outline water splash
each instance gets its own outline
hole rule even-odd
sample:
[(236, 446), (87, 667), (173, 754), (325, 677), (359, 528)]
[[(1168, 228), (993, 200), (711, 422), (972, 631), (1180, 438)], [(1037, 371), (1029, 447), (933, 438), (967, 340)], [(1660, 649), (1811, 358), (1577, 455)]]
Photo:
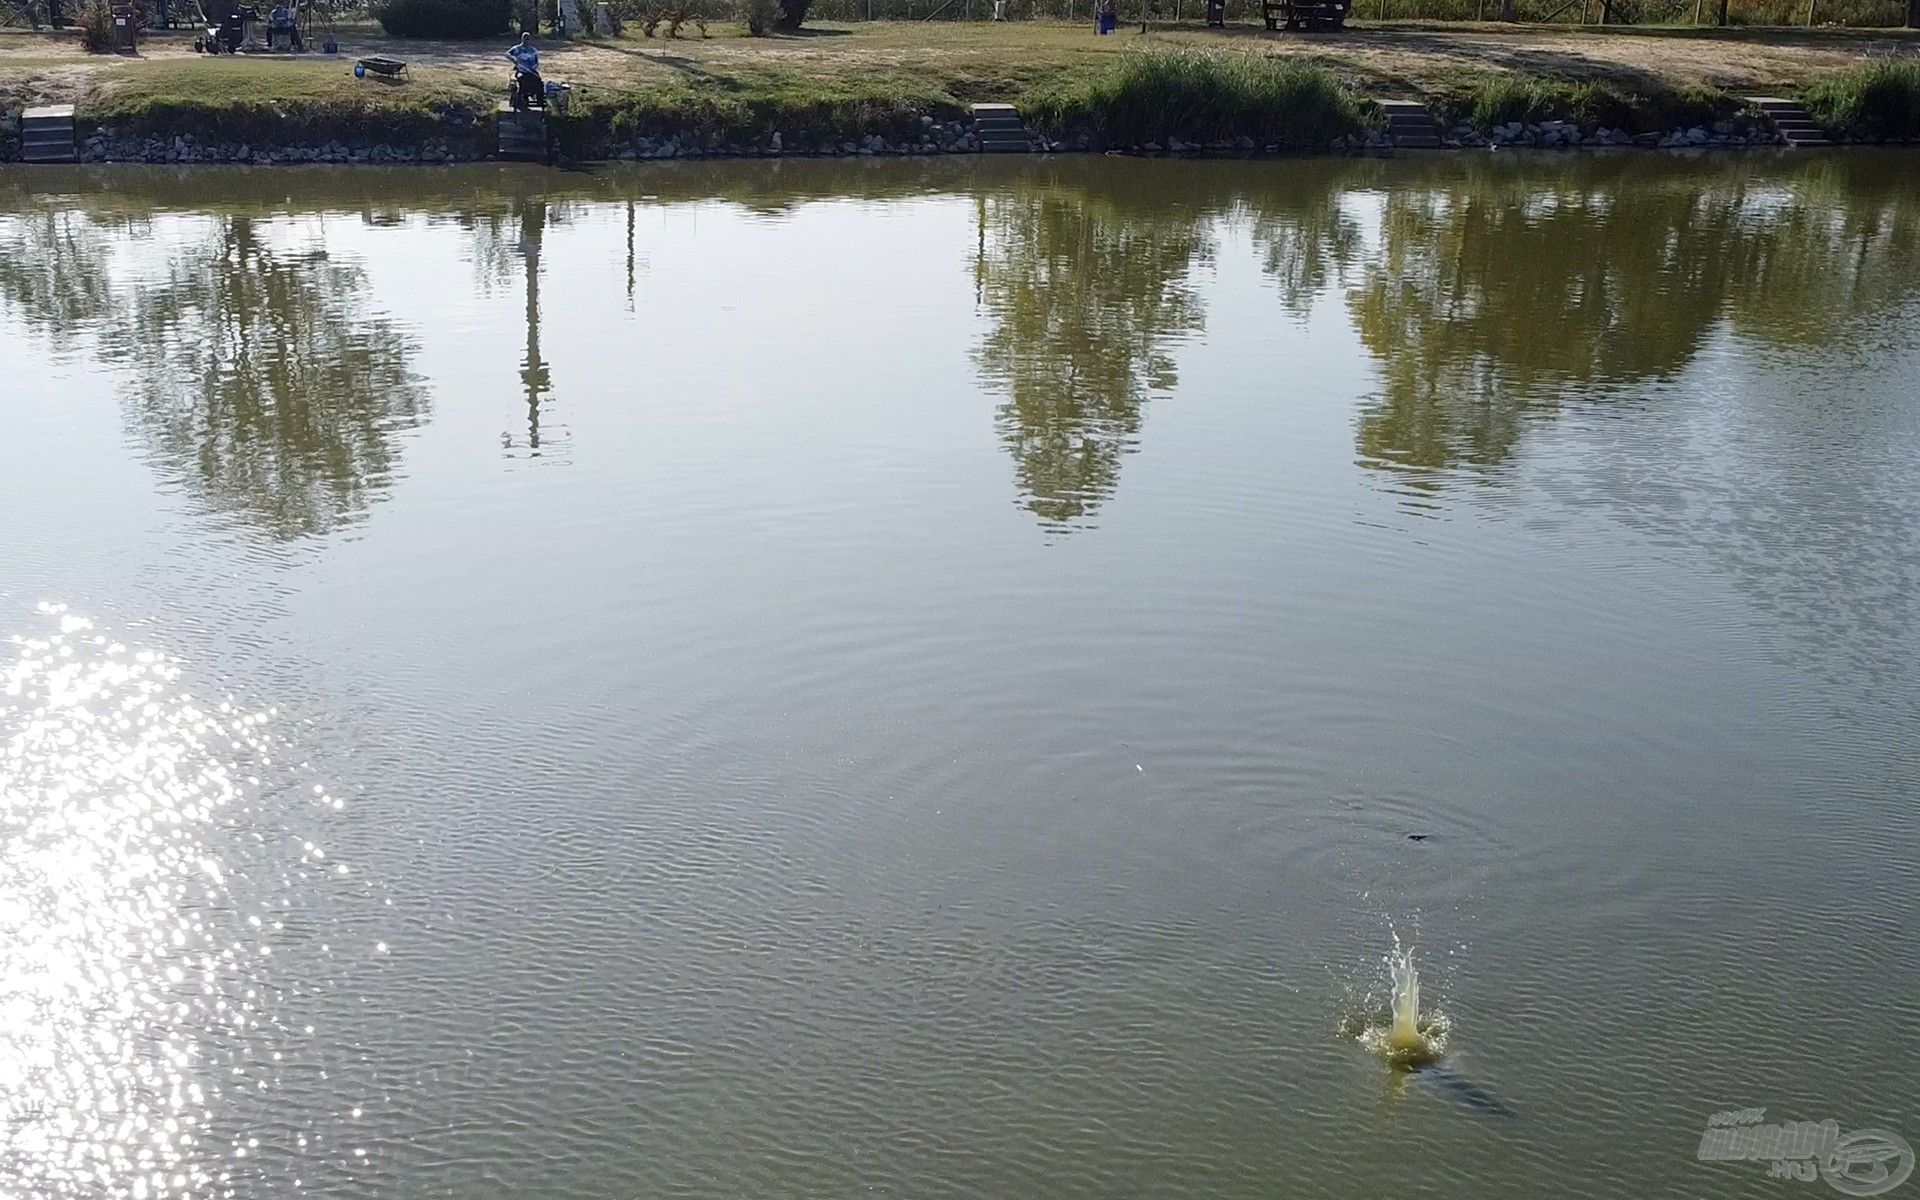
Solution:
[(1412, 948), (1408, 947), (1389, 957), (1389, 968), (1392, 985), (1392, 1020), (1387, 1037), (1389, 1046), (1399, 1051), (1419, 1048), (1424, 1042), (1418, 1026), (1420, 990), (1419, 976), (1413, 962)]
[(1402, 946), (1396, 936), (1394, 948), (1385, 958), (1390, 984), (1390, 1002), (1386, 1014), (1373, 1014), (1356, 1035), (1363, 1046), (1397, 1066), (1418, 1067), (1437, 1061), (1445, 1052), (1449, 1024), (1445, 1015), (1437, 1011), (1421, 1012), (1421, 986), (1411, 946)]

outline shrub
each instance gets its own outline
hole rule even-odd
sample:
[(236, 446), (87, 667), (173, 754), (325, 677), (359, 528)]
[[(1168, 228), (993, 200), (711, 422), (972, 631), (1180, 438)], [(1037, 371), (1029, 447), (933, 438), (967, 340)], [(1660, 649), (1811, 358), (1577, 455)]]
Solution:
[(369, 11), (387, 32), (395, 37), (456, 39), (490, 37), (506, 32), (512, 19), (511, 0), (376, 0)]
[(1265, 145), (1318, 146), (1365, 129), (1373, 106), (1357, 98), (1322, 67), (1256, 56), (1229, 56), (1200, 52), (1127, 54), (1107, 73), (1022, 97), (1021, 110), (1039, 126), (1059, 132), (1083, 132), (1104, 144), (1136, 145), (1170, 140), (1227, 141), (1246, 136)]
[(113, 19), (110, 7), (106, 0), (88, 0), (81, 8), (77, 23), (84, 49), (92, 53), (107, 53), (113, 48)]
[(764, 36), (771, 32), (782, 19), (782, 11), (777, 0), (742, 0), (742, 18), (751, 36)]
[(1909, 138), (1920, 136), (1920, 62), (1883, 60), (1821, 79), (1804, 90), (1802, 100), (1810, 116), (1827, 129), (1859, 137)]
[(1631, 93), (1594, 82), (1573, 83), (1511, 75), (1487, 76), (1466, 89), (1442, 96), (1436, 105), (1448, 123), (1464, 121), (1482, 130), (1510, 122), (1533, 123), (1549, 120), (1571, 121), (1585, 128), (1603, 127), (1634, 132), (1656, 132), (1711, 122), (1734, 112), (1739, 103), (1728, 93), (1697, 87)]

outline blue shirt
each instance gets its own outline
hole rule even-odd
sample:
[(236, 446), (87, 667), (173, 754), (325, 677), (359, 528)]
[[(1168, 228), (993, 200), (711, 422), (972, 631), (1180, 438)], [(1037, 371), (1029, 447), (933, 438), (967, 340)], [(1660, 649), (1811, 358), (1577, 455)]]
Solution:
[(537, 49), (530, 45), (524, 44), (516, 44), (506, 52), (506, 56), (513, 60), (517, 67), (524, 71), (531, 72), (538, 72), (539, 58)]

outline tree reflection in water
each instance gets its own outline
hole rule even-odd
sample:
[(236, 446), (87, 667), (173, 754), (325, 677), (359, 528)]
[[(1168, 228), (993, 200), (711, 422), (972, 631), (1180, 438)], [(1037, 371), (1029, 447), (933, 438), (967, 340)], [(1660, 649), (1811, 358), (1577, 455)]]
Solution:
[(1013, 181), (1007, 189), (979, 196), (980, 246), (975, 266), (979, 300), (996, 322), (976, 353), (984, 380), (1007, 396), (995, 420), (998, 434), (1013, 458), (1021, 503), (1051, 529), (1083, 528), (1115, 489), (1122, 457), (1135, 447), (1147, 395), (1172, 389), (1176, 379), (1171, 346), (1204, 327), (1204, 307), (1189, 274), (1212, 250), (1202, 215), (1139, 190), (1088, 188), (1041, 177)]
[(160, 280), (130, 288), (123, 302), (127, 323), (106, 339), (106, 351), (131, 369), (128, 403), (131, 421), (163, 471), (222, 511), (235, 513), (280, 539), (323, 533), (358, 517), (388, 483), (397, 464), (397, 436), (428, 416), (429, 396), (408, 367), (409, 340), (392, 322), (366, 314), (365, 278), (359, 267), (333, 261), (322, 246), (277, 244), (250, 216), (221, 216), (202, 239), (186, 238)]
[(1790, 174), (1737, 160), (1716, 171), (1682, 161), (1581, 159), (1550, 173), (1528, 164), (1478, 163), (1427, 184), (1387, 190), (1377, 247), (1348, 299), (1359, 335), (1381, 364), (1381, 389), (1359, 415), (1357, 445), (1361, 465), (1391, 472), (1407, 486), (1433, 493), (1464, 476), (1484, 480), (1513, 456), (1528, 423), (1566, 403), (1604, 400), (1639, 391), (1684, 370), (1722, 325), (1778, 343), (1811, 346), (1837, 341), (1852, 318), (1896, 304), (1914, 281), (1900, 265), (1915, 248), (1920, 207), (1874, 183), (1875, 164), (1860, 164), (1835, 181), (1831, 163), (1812, 163)]

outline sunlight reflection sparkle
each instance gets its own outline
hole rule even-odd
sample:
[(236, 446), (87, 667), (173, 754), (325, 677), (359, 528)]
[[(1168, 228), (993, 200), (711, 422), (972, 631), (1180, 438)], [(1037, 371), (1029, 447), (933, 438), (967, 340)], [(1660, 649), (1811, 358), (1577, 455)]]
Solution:
[(41, 605), (48, 633), (11, 638), (14, 653), (0, 670), (0, 992), (0, 1177), (34, 1196), (199, 1196), (230, 1191), (229, 1159), (240, 1150), (214, 1120), (224, 1088), (254, 1087), (251, 1062), (271, 1017), (274, 989), (261, 974), (281, 924), (252, 897), (235, 894), (236, 850), (250, 836), (247, 818), (260, 793), (247, 774), (269, 759), (271, 717), (224, 702), (209, 706), (183, 690), (179, 660), (114, 641), (60, 605)]

